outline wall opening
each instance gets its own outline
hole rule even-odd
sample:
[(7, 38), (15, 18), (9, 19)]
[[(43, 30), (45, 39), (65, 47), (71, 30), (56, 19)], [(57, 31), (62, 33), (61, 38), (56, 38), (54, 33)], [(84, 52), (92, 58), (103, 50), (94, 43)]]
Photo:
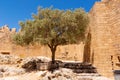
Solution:
[(1, 54), (6, 55), (10, 55), (10, 52), (1, 52)]

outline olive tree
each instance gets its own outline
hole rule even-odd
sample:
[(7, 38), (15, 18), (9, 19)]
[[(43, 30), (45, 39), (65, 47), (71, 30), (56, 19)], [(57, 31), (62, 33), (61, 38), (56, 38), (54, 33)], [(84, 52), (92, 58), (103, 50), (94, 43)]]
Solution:
[(24, 22), (20, 22), (21, 30), (15, 35), (13, 39), (16, 44), (23, 45), (27, 45), (36, 43), (40, 43), (40, 45), (47, 45), (50, 49), (52, 53), (52, 63), (56, 62), (55, 61), (55, 52), (58, 46), (61, 45), (74, 44), (78, 43), (82, 40), (84, 40), (85, 36), (86, 29), (88, 25), (89, 21), (87, 13), (82, 9), (68, 10), (62, 10), (50, 8), (45, 8), (45, 9), (40, 7), (38, 10), (37, 14), (33, 14), (32, 19), (33, 20), (28, 20)]

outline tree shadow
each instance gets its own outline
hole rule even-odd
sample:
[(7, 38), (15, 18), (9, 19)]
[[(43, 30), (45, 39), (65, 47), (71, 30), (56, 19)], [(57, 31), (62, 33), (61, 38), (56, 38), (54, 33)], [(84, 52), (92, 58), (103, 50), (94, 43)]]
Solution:
[(87, 37), (85, 44), (84, 49), (83, 62), (91, 63), (89, 62), (91, 62), (90, 59), (91, 46), (91, 33), (89, 33), (88, 32)]
[(62, 66), (60, 65), (64, 63), (63, 62), (59, 60), (55, 60), (54, 64), (52, 61), (48, 62), (48, 72), (49, 70), (52, 74), (55, 70), (57, 70)]

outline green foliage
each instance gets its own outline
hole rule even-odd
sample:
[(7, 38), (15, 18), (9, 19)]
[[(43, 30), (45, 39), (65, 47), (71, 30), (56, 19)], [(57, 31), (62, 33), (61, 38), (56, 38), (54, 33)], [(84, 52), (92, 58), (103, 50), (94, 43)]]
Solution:
[(25, 22), (20, 22), (21, 30), (19, 33), (18, 32), (14, 38), (14, 40), (17, 44), (24, 45), (29, 45), (31, 43), (36, 43), (36, 42), (44, 45), (48, 45), (53, 53), (52, 49), (56, 50), (56, 48), (58, 45), (62, 45), (69, 44), (77, 43), (85, 38), (85, 32), (88, 25), (89, 20), (86, 12), (82, 9), (76, 9), (72, 11), (70, 10), (66, 10), (66, 11), (50, 8), (46, 8), (44, 9), (40, 7), (38, 8), (38, 12), (37, 14), (33, 14), (33, 20), (28, 20)]
[(21, 35), (17, 33), (18, 34), (13, 35), (13, 39), (14, 43), (15, 43), (19, 45), (23, 45), (24, 41), (23, 43), (23, 39)]

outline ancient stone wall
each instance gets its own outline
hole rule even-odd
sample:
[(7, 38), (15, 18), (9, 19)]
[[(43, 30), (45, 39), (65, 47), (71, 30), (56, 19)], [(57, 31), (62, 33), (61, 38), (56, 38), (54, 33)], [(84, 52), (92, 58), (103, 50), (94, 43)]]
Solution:
[(95, 4), (89, 13), (90, 19), (89, 30), (91, 34), (91, 62), (98, 68), (98, 72), (99, 72), (103, 75), (108, 76), (106, 77), (111, 77), (113, 74), (113, 69), (117, 69), (120, 68), (116, 66), (116, 62), (118, 62), (117, 55), (117, 54), (120, 55), (120, 46), (119, 48), (120, 42), (120, 0), (104, 0), (101, 2), (96, 2)]
[[(67, 60), (81, 61), (82, 63), (83, 57), (83, 52), (84, 44), (83, 43), (79, 43), (81, 44), (72, 45), (58, 46), (57, 48), (56, 55), (56, 59)], [(12, 45), (12, 52), (10, 52), (18, 55), (22, 57), (31, 56), (42, 56), (51, 57), (51, 52), (49, 48), (50, 47), (44, 46), (37, 46), (39, 45), (33, 46), (22, 47), (20, 46)]]
[(16, 32), (16, 30), (14, 28), (10, 30), (8, 26), (6, 25), (0, 28), (0, 52), (11, 52), (12, 47), (11, 44), (11, 40), (10, 36)]
[[(15, 35), (14, 34), (16, 31), (16, 29), (14, 28), (10, 30), (8, 27), (9, 26), (3, 26), (0, 30), (0, 46), (1, 44), (0, 49), (0, 53), (4, 53), (8, 52), (12, 54), (18, 55), (22, 57), (33, 56), (42, 56), (51, 57), (51, 53), (50, 49), (46, 46), (35, 45), (33, 46), (25, 46), (23, 47), (13, 44), (11, 39), (11, 35)], [(83, 59), (83, 53), (84, 45), (82, 42), (79, 44), (73, 45), (59, 46), (57, 49), (56, 54), (56, 58), (58, 59), (67, 60), (82, 61)]]

